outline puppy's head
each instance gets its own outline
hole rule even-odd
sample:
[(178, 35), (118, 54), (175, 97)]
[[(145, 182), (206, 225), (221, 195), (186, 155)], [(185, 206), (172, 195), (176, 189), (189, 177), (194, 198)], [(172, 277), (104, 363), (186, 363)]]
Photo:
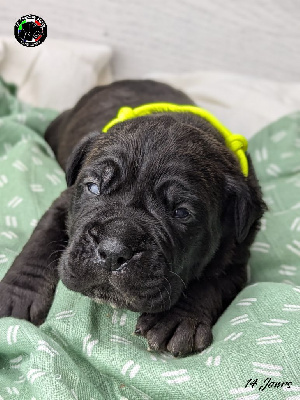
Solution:
[(111, 128), (107, 134), (93, 132), (79, 144), (70, 157), (67, 168), (67, 181), (69, 186), (74, 185), (74, 193), (68, 219), (69, 243), (61, 259), (59, 270), (61, 279), (67, 287), (99, 301), (109, 302), (114, 306), (140, 312), (159, 312), (168, 309), (176, 303), (189, 281), (200, 276), (216, 252), (222, 239), (226, 199), (231, 199), (232, 228), (225, 232), (231, 232), (237, 242), (244, 240), (254, 220), (253, 205), (238, 162), (215, 132), (207, 124), (205, 129), (200, 129), (169, 115), (151, 115), (124, 122)]

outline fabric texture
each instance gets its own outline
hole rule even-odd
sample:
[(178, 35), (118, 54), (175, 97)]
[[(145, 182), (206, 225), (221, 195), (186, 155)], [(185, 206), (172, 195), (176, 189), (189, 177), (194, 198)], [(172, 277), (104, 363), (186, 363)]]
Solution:
[[(300, 112), (287, 116), (269, 125), (249, 141), (249, 147), (264, 193), (264, 197), (270, 208), (263, 220), (262, 228), (253, 246), (250, 262), (251, 278), (247, 287), (239, 293), (217, 322), (213, 328), (214, 342), (205, 352), (182, 358), (175, 358), (167, 353), (148, 352), (146, 339), (133, 335), (138, 313), (97, 304), (88, 298), (68, 290), (60, 281), (48, 318), (40, 328), (26, 321), (9, 317), (0, 319), (0, 399), (36, 400), (77, 399), (97, 400), (186, 399), (240, 400), (273, 399), (295, 400), (300, 398), (300, 365), (299, 358), (300, 334)], [(2, 278), (28, 238), (41, 215), (66, 186), (63, 172), (54, 159), (51, 150), (42, 137), (48, 123), (58, 114), (54, 110), (30, 107), (16, 100), (14, 86), (0, 82), (0, 278)], [(280, 383), (282, 387), (274, 387), (270, 381)], [(267, 381), (272, 386), (261, 390)]]

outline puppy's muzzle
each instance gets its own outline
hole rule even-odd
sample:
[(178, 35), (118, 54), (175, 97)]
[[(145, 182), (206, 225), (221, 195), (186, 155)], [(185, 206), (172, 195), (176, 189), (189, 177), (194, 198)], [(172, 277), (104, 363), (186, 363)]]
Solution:
[(137, 261), (142, 255), (146, 249), (146, 241), (147, 235), (137, 224), (134, 226), (126, 220), (116, 220), (100, 224), (94, 224), (88, 227), (87, 226), (86, 235), (94, 252), (94, 262), (100, 267), (113, 274), (117, 274), (123, 271), (130, 261)]

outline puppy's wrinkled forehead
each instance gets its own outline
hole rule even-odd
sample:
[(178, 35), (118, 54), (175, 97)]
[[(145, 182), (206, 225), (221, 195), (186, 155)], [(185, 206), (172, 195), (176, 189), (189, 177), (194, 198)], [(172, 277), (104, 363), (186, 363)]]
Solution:
[[(167, 115), (157, 116), (158, 115), (139, 118), (121, 123), (113, 127), (105, 134), (100, 134), (99, 139), (88, 155), (86, 164), (92, 164), (94, 168), (99, 164), (99, 168), (106, 177), (113, 173), (125, 174), (130, 180), (143, 179), (154, 182), (162, 177), (179, 176), (186, 181), (200, 179), (210, 172), (209, 154), (210, 150), (208, 144), (197, 128), (187, 124), (179, 122), (172, 116)], [(103, 164), (107, 165), (103, 171)]]

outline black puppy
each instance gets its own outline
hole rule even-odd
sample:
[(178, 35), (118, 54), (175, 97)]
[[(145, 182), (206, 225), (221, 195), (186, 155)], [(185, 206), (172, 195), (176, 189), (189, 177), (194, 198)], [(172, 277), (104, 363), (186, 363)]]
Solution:
[(194, 104), (186, 95), (166, 85), (152, 81), (120, 81), (107, 86), (96, 87), (81, 98), (74, 108), (63, 113), (50, 124), (45, 135), (66, 175), (68, 187), (43, 216), (29, 240), (0, 284), (0, 316), (12, 316), (26, 319), (38, 325), (44, 321), (51, 305), (59, 277), (69, 289), (79, 292), (99, 302), (107, 302), (114, 306), (142, 313), (137, 322), (136, 333), (146, 337), (152, 350), (169, 350), (173, 355), (183, 355), (205, 349), (212, 341), (211, 329), (217, 319), (247, 282), (246, 269), (250, 247), (259, 228), (259, 221), (266, 208), (248, 153), (249, 175), (245, 177), (235, 153), (226, 147), (224, 139), (217, 129), (204, 119), (189, 112), (159, 112), (118, 123), (103, 134), (102, 128), (115, 117), (121, 106), (135, 107), (152, 102), (168, 102), (180, 104)]

